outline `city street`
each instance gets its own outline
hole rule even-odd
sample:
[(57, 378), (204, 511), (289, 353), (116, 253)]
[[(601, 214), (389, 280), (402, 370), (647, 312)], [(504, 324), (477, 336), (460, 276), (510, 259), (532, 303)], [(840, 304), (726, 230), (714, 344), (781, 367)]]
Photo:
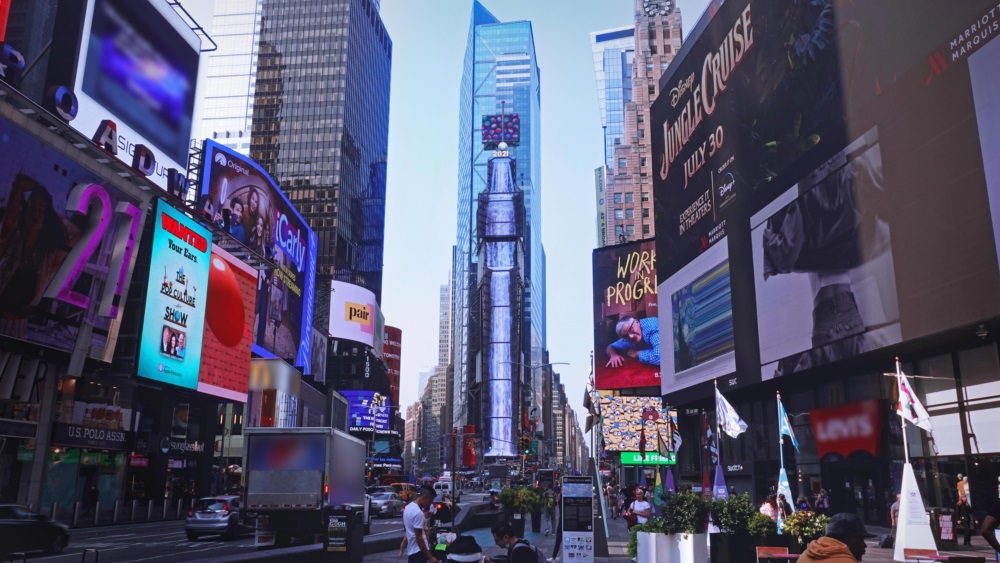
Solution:
[[(186, 540), (183, 521), (168, 521), (162, 522), (77, 529), (70, 531), (70, 544), (62, 554), (45, 557), (38, 553), (28, 557), (34, 561), (81, 561), (84, 550), (96, 550), (101, 562), (170, 561), (197, 561), (219, 557), (237, 557), (258, 552), (253, 546), (253, 535), (248, 532), (235, 541), (212, 537), (206, 537), (194, 542)], [(402, 518), (373, 520), (371, 533), (366, 538), (402, 537)], [(92, 551), (85, 560), (93, 562), (94, 558)]]

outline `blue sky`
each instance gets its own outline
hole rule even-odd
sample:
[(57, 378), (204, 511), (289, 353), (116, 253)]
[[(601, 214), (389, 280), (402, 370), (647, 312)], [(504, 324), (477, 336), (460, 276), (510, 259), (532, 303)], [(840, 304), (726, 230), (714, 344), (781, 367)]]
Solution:
[[(387, 323), (403, 330), (401, 362), (401, 402), (404, 407), (418, 399), (417, 376), (437, 363), (439, 287), (447, 282), (456, 225), (458, 105), (459, 85), (472, 5), (471, 0), (381, 0), (381, 14), (393, 42), (393, 55), (383, 293), (382, 307)], [(570, 366), (557, 366), (573, 409), (580, 415), (593, 345), (591, 254), (596, 242), (593, 170), (602, 163), (603, 151), (589, 32), (632, 24), (633, 0), (483, 0), (483, 4), (501, 21), (531, 20), (541, 75), (542, 238), (547, 254), (547, 336), (551, 362), (570, 362)], [(707, 0), (679, 0), (685, 37), (707, 6)]]

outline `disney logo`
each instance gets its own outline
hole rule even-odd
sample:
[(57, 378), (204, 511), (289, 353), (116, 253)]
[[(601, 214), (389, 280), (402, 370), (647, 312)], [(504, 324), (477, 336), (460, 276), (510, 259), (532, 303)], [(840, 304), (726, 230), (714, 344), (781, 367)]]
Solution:
[(676, 107), (681, 96), (691, 89), (696, 75), (692, 72), (690, 76), (687, 79), (679, 81), (676, 87), (670, 90), (670, 97), (671, 107)]
[(733, 190), (735, 182), (733, 175), (731, 173), (727, 173), (722, 183), (720, 184), (718, 193), (720, 197), (725, 196)]

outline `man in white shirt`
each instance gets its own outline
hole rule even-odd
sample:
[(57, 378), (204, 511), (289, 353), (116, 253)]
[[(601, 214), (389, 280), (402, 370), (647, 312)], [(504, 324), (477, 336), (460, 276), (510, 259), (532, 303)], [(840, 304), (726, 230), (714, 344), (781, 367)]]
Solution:
[(629, 510), (636, 516), (638, 524), (646, 523), (651, 513), (651, 505), (645, 498), (645, 494), (641, 487), (635, 487), (635, 499), (632, 503)]
[(425, 487), (421, 488), (411, 503), (406, 506), (403, 515), (403, 520), (407, 542), (407, 549), (408, 563), (438, 563), (437, 559), (433, 556), (424, 527), (425, 518), (424, 511), (428, 509), (433, 501), (435, 494), (433, 490)]

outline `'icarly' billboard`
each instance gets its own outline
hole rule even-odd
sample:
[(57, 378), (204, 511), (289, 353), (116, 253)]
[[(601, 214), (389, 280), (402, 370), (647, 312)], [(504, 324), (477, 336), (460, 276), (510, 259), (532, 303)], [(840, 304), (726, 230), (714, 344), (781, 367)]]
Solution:
[(315, 234), (268, 173), (252, 160), (213, 141), (205, 140), (200, 211), (220, 228), (264, 258), (274, 263), (277, 268), (260, 270), (253, 331), (255, 344), (267, 352), (262, 354), (293, 360), (295, 365), (309, 369), (312, 345), (312, 318), (314, 305), (317, 239)]

